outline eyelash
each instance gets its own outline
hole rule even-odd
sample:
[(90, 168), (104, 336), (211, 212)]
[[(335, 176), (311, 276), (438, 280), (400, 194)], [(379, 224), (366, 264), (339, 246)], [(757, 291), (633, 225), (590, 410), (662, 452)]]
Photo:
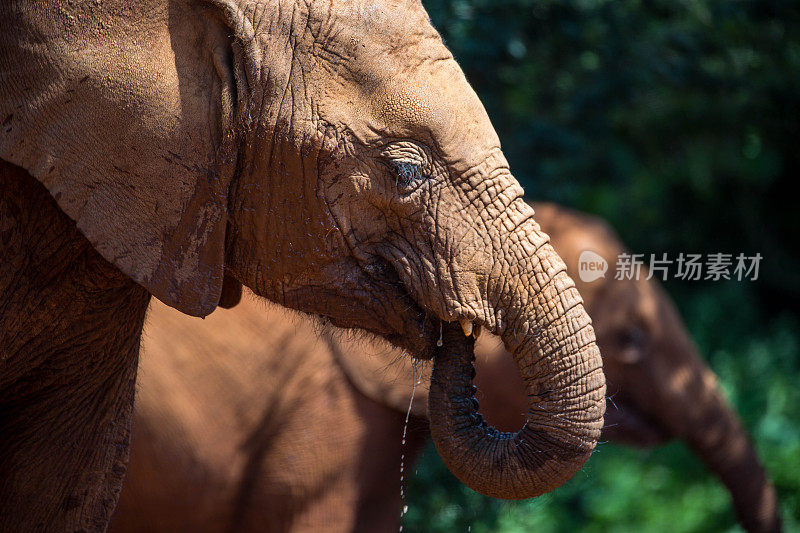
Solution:
[(422, 170), (420, 166), (416, 164), (407, 162), (394, 162), (393, 165), (396, 177), (396, 186), (402, 185), (407, 186), (411, 184), (412, 182), (426, 178), (422, 173)]

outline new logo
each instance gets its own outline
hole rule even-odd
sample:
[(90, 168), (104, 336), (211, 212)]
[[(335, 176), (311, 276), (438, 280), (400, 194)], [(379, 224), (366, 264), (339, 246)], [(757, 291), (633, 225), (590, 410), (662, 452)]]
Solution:
[(606, 260), (596, 252), (589, 250), (585, 250), (580, 253), (578, 264), (578, 275), (582, 282), (592, 282), (604, 276), (608, 269), (608, 264)]

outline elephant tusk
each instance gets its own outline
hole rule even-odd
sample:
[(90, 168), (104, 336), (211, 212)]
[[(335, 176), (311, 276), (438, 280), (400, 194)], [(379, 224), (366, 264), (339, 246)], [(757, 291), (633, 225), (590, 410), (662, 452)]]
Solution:
[(473, 323), (470, 321), (466, 319), (459, 319), (459, 321), (465, 336), (468, 337), (472, 335), (473, 331)]

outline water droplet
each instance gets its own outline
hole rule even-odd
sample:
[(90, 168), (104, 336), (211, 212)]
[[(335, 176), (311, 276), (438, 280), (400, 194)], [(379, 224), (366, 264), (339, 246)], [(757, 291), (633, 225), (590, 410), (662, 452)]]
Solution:
[[(408, 424), (413, 404), (416, 387), (418, 382), (417, 371), (420, 364), (425, 365), (416, 359), (412, 361), (412, 388), (409, 405), (406, 415), (404, 425), (401, 443), (401, 446), (405, 446), (406, 442)], [(400, 493), (401, 501), (405, 500), (404, 483), (404, 468), (405, 454), (401, 452), (400, 473)], [(403, 531), (402, 519), (408, 509), (408, 505), (404, 505), (401, 515), (401, 524), (399, 527), (399, 532)]]

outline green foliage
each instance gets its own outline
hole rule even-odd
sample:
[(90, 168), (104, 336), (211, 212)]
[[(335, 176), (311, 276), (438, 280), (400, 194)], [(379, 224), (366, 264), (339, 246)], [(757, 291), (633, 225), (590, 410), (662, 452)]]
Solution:
[[(800, 174), (800, 3), (795, 1), (713, 0), (424, 0), (427, 10), (487, 108), (512, 168), (532, 198), (553, 200), (605, 217), (633, 250), (646, 253), (710, 252), (761, 253), (764, 258), (759, 282), (673, 283), (667, 285), (696, 340), (746, 424), (778, 490), (787, 531), (800, 531), (800, 305), (800, 260), (796, 244), (800, 228), (791, 186)], [(645, 452), (603, 443), (581, 473), (554, 493), (526, 502), (502, 502), (485, 498), (463, 487), (445, 469), (433, 449), (428, 450), (410, 487), (405, 531), (540, 531), (739, 531), (726, 491), (679, 442)]]
[(794, 195), (788, 194), (800, 171), (800, 11), (797, 1), (707, 0), (511, 0), (435, 1), (425, 1), (433, 21), (483, 101), (495, 125), (512, 168), (532, 198), (552, 200), (603, 216), (622, 232), (627, 243), (636, 251), (760, 252), (765, 256), (762, 297), (776, 299), (775, 305), (797, 304), (800, 293), (800, 257), (788, 244), (798, 233), (800, 218), (794, 214)]

